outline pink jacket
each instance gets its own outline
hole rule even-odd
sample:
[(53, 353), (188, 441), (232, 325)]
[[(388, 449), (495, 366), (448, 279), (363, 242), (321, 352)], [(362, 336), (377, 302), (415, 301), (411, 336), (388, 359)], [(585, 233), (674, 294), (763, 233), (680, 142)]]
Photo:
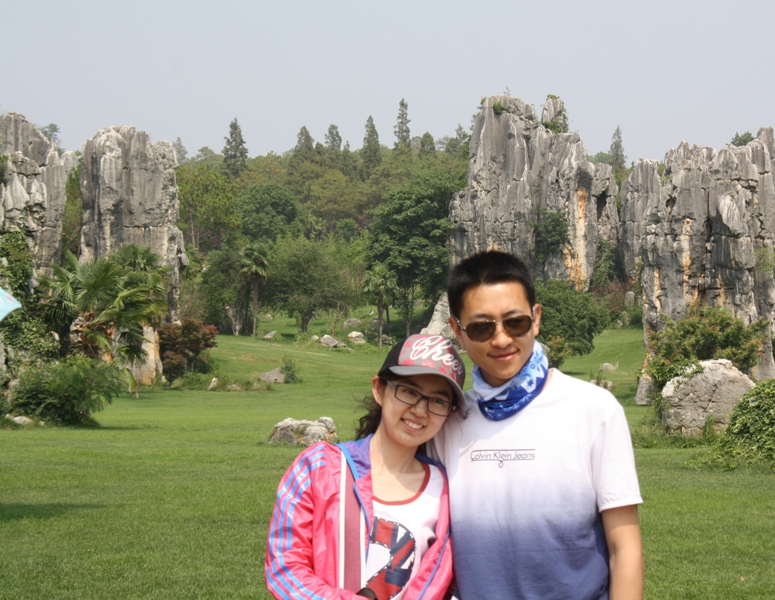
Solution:
[[(363, 598), (342, 588), (340, 531), (343, 521), (344, 503), (340, 501), (343, 477), (343, 457), (349, 462), (354, 476), (356, 492), (366, 525), (364, 545), (367, 549), (373, 515), (369, 438), (334, 446), (325, 443), (315, 444), (300, 454), (280, 481), (268, 535), (265, 569), (268, 590), (278, 599), (334, 599), (353, 600)], [(445, 597), (452, 580), (452, 554), (449, 525), (448, 483), (445, 476), (444, 487), (436, 529), (437, 539), (421, 559), (420, 570), (408, 584), (403, 596), (404, 600), (439, 600)], [(425, 457), (417, 457), (428, 462), (433, 462)]]

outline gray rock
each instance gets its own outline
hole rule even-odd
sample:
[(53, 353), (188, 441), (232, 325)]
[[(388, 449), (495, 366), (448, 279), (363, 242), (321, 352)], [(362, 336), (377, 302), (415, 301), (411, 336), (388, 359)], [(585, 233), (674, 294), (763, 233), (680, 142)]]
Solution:
[(618, 368), (618, 363), (614, 365), (610, 363), (603, 363), (601, 366), (601, 371), (604, 372), (609, 372), (616, 371)]
[(268, 383), (277, 383), (281, 384), (285, 383), (285, 375), (281, 367), (278, 367), (270, 371), (262, 374), (260, 376), (261, 381)]
[(153, 145), (147, 133), (135, 130), (133, 126), (115, 126), (101, 130), (84, 144), (82, 156), (81, 190), (84, 210), (81, 244), (81, 261), (104, 256), (122, 245), (133, 244), (150, 248), (160, 257), (161, 263), (170, 268), (170, 320), (179, 321), (178, 303), (180, 272), (188, 263), (183, 244), (183, 236), (177, 225), (179, 202), (175, 176), (176, 156), (172, 145), (164, 140)]
[(652, 378), (644, 370), (639, 377), (635, 400), (635, 405), (649, 405), (652, 401), (654, 393), (654, 384)]
[[(588, 287), (600, 237), (617, 244), (619, 219), (616, 204), (618, 189), (609, 165), (590, 163), (582, 139), (574, 133), (553, 133), (536, 120), (535, 108), (516, 98), (500, 95), (487, 98), (475, 122), (469, 146), (470, 158), (467, 188), (453, 197), (450, 207), (450, 216), (453, 226), (451, 238), (453, 264), (465, 257), (481, 250), (496, 248), (511, 252), (529, 261), (537, 276), (574, 281), (579, 289)], [(569, 223), (569, 243), (539, 263), (533, 260), (534, 228), (529, 224), (537, 222), (540, 209), (561, 213)], [(554, 115), (562, 105), (560, 101), (548, 103), (543, 118)], [(501, 114), (496, 114), (492, 108), (497, 101), (505, 108)]]
[(11, 418), (12, 421), (18, 424), (23, 425), (30, 425), (34, 423), (35, 422), (31, 419), (27, 417), (22, 415), (18, 415)]
[(217, 377), (213, 377), (208, 387), (208, 391), (211, 391), (217, 389), (218, 384), (218, 380), (219, 381)]
[(320, 337), (316, 335), (312, 335), (314, 336), (311, 336), (310, 341), (315, 342), (319, 341)]
[[(682, 143), (667, 153), (662, 175), (657, 160), (639, 160), (622, 187), (622, 241), (625, 268), (632, 277), (642, 265), (641, 281), (643, 288), (645, 334), (660, 327), (659, 315), (663, 313), (675, 320), (683, 318), (693, 303), (727, 307), (747, 324), (763, 316), (772, 323), (775, 318), (775, 284), (771, 265), (775, 243), (775, 182), (773, 178), (773, 133), (771, 127), (759, 130), (758, 138), (743, 147), (728, 146), (719, 150)], [(775, 377), (771, 335), (767, 336), (756, 373), (758, 379)]]
[(263, 339), (271, 340), (272, 339), (277, 335), (277, 331), (272, 331), (263, 336)]
[(625, 295), (625, 305), (628, 306), (633, 306), (635, 303), (635, 293), (632, 291), (627, 291)]
[(610, 391), (613, 389), (613, 382), (609, 380), (603, 379), (596, 380), (598, 379), (591, 379), (590, 382), (592, 384)]
[(273, 430), (270, 443), (285, 443), (308, 446), (318, 442), (323, 441), (330, 443), (336, 443), (338, 440), (335, 426), (333, 420), (328, 417), (320, 417), (317, 421), (299, 420), (288, 418), (276, 424)]
[(24, 231), (35, 260), (35, 267), (48, 274), (51, 263), (59, 261), (62, 224), (65, 206), (65, 185), (69, 171), (78, 164), (78, 159), (74, 152), (66, 152), (61, 158), (56, 151), (56, 146), (43, 135), (37, 126), (30, 122), (21, 114), (10, 112), (0, 116), (0, 153), (9, 155), (7, 178), (9, 183), (0, 186), (0, 203), (2, 210), (0, 217), (0, 234), (9, 231)]
[(541, 121), (542, 125), (546, 126), (553, 123), (557, 130), (561, 130), (565, 128), (564, 104), (560, 98), (554, 97), (556, 98), (547, 98), (542, 111)]
[(448, 297), (445, 291), (435, 306), (433, 314), (429, 323), (426, 327), (421, 330), (421, 334), (440, 335), (450, 339), (455, 339), (454, 333), (448, 321), (450, 315)]
[(357, 345), (366, 344), (367, 340), (364, 337), (363, 332), (353, 331), (348, 334), (348, 338), (350, 342)]
[(362, 326), (363, 324), (359, 319), (355, 318), (349, 318), (344, 322), (343, 327), (345, 329), (354, 329)]
[(734, 367), (729, 360), (720, 359), (700, 362), (700, 368), (683, 376), (677, 377), (669, 381), (662, 391), (663, 406), (662, 419), (664, 427), (688, 437), (700, 435), (707, 420), (712, 417), (716, 432), (726, 429), (730, 412), (741, 399), (744, 394), (755, 386), (751, 379)]
[(326, 334), (321, 337), (318, 342), (319, 343), (330, 348), (346, 347), (346, 344)]
[(237, 384), (228, 384), (225, 389), (228, 391), (242, 391), (241, 385)]

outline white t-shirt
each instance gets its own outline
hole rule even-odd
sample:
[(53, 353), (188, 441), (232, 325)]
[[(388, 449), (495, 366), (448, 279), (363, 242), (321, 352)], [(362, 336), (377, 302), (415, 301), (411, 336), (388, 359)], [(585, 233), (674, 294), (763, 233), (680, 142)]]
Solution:
[(374, 519), (366, 562), (365, 576), (366, 586), (375, 591), (379, 600), (400, 599), (407, 584), (419, 568), (421, 558), (436, 538), (435, 529), (438, 517), (443, 486), (443, 476), (437, 467), (424, 463), (426, 473), (422, 486), (415, 496), (407, 500), (396, 502), (385, 502), (373, 498)]
[(630, 436), (623, 409), (608, 391), (553, 370), (552, 377), (540, 395), (518, 414), (501, 421), (488, 421), (480, 412), (471, 391), (466, 396), (467, 419), (454, 412), (431, 445), (431, 452), (445, 464), (450, 484), (450, 500), (456, 579), (463, 600), (566, 599), (578, 600), (608, 598), (608, 553), (599, 511), (641, 503)]

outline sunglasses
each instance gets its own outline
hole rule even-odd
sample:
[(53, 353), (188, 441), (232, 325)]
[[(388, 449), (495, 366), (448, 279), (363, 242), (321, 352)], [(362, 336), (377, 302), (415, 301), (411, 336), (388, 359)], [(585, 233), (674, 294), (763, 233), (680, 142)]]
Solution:
[[(472, 321), (465, 328), (457, 317), (456, 319), (459, 326), (466, 334), (471, 341), (478, 342), (485, 342), (491, 339), (496, 333), (498, 320)], [(533, 324), (533, 317), (528, 315), (521, 315), (507, 318), (500, 321), (506, 334), (512, 337), (519, 337), (527, 333), (531, 328)]]

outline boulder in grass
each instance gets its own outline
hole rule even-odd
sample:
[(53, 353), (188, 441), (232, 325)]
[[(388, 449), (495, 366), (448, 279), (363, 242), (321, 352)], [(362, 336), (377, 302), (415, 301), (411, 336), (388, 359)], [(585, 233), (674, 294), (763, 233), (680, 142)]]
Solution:
[(271, 340), (277, 336), (277, 331), (272, 331), (263, 336), (263, 339)]
[(354, 331), (348, 334), (348, 338), (351, 343), (359, 345), (368, 343), (364, 337), (363, 333), (356, 331)]
[(355, 318), (349, 318), (344, 322), (343, 327), (345, 329), (354, 329), (362, 326), (363, 324), (359, 319)]
[(309, 446), (320, 441), (324, 441), (335, 444), (338, 440), (336, 428), (332, 419), (328, 417), (320, 417), (317, 421), (299, 420), (288, 418), (276, 424), (272, 433), (270, 443), (288, 443), (288, 444)]
[(285, 375), (281, 367), (278, 367), (268, 372), (264, 373), (260, 375), (260, 380), (267, 383), (278, 383), (280, 384), (285, 383)]
[(736, 404), (740, 402), (743, 395), (755, 386), (751, 379), (732, 365), (731, 361), (724, 359), (700, 361), (700, 368), (688, 367), (686, 374), (670, 380), (662, 390), (662, 422), (667, 429), (680, 433), (687, 438), (701, 435), (707, 421), (712, 418), (715, 431), (723, 431), (727, 427), (730, 413)]
[(346, 344), (329, 335), (325, 334), (319, 339), (319, 343), (330, 348), (346, 347)]

